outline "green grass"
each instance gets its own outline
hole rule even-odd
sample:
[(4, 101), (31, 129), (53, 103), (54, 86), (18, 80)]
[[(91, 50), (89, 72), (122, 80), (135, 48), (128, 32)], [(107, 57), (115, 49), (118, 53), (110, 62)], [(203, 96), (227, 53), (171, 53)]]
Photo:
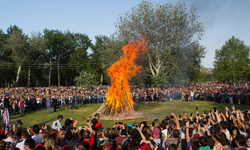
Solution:
[[(145, 118), (141, 118), (130, 120), (121, 120), (122, 122), (127, 123), (138, 123), (142, 121), (147, 121), (150, 123), (156, 118), (161, 120), (163, 119), (172, 112), (176, 114), (177, 116), (182, 114), (184, 111), (195, 114), (196, 107), (198, 107), (201, 115), (204, 109), (207, 112), (215, 107), (220, 111), (225, 112), (226, 105), (230, 110), (233, 105), (227, 104), (220, 104), (212, 102), (194, 101), (196, 102), (186, 102), (182, 103), (178, 100), (179, 101), (157, 102), (146, 105), (136, 103), (134, 107), (136, 111), (144, 113)], [(17, 120), (21, 119), (23, 123), (23, 127), (30, 126), (30, 127), (35, 124), (40, 124), (45, 123), (51, 126), (53, 121), (57, 120), (57, 116), (60, 114), (64, 116), (62, 123), (63, 125), (66, 118), (70, 118), (71, 117), (79, 121), (78, 126), (86, 126), (86, 117), (96, 111), (102, 104), (91, 104), (89, 105), (81, 105), (78, 110), (65, 110), (64, 107), (61, 107), (54, 113), (52, 108), (52, 113), (48, 115), (47, 109), (43, 109), (42, 111), (33, 111), (29, 110), (28, 114), (22, 115), (10, 115), (11, 123), (17, 124)], [(104, 127), (112, 127), (116, 121), (108, 121), (99, 119), (102, 124), (103, 122)], [(236, 109), (247, 110), (250, 106), (239, 105), (235, 105)]]

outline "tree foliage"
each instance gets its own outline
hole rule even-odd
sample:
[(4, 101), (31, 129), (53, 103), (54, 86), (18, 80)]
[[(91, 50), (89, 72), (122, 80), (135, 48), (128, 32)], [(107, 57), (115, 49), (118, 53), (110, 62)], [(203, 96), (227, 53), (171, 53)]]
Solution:
[(92, 74), (86, 71), (82, 71), (79, 76), (74, 79), (76, 82), (78, 86), (85, 88), (90, 88), (99, 84), (98, 83), (96, 80), (95, 81), (94, 74)]
[(249, 63), (250, 61), (249, 56), (250, 48), (243, 43), (245, 42), (233, 36), (228, 40), (227, 40), (223, 46), (215, 51), (215, 58), (214, 65), (215, 71), (214, 69), (215, 77), (216, 77), (218, 81), (223, 82), (231, 81), (235, 82), (246, 79), (249, 72)]
[[(148, 57), (148, 65), (147, 69), (150, 70), (150, 76), (157, 81), (162, 78), (162, 75), (166, 77), (168, 81), (175, 81), (186, 76), (189, 78), (191, 74), (193, 69), (200, 67), (201, 60), (204, 56), (205, 50), (198, 42), (197, 37), (198, 39), (204, 34), (204, 28), (201, 22), (198, 21), (199, 16), (195, 13), (196, 9), (191, 7), (188, 11), (184, 2), (177, 2), (173, 5), (172, 3), (157, 4), (144, 0), (136, 7), (133, 7), (131, 11), (126, 13), (125, 16), (121, 16), (116, 24), (118, 35), (121, 39), (125, 41), (136, 40), (140, 40), (142, 34), (146, 34), (149, 41), (149, 46), (150, 48), (147, 55)], [(156, 77), (159, 75), (160, 77)]]

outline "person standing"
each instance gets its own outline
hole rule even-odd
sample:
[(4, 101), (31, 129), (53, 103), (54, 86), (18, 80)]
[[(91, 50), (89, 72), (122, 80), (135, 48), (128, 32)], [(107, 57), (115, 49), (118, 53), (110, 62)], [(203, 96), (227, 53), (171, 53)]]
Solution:
[(22, 97), (21, 99), (20, 97), (19, 103), (20, 109), (20, 113), (21, 115), (24, 114), (24, 97)]
[(46, 100), (45, 96), (43, 96), (42, 103), (42, 109), (45, 108), (46, 104)]
[(36, 99), (32, 94), (31, 104), (32, 102), (32, 110), (35, 111), (36, 109)]
[(91, 126), (93, 130), (97, 130), (96, 129), (95, 127), (98, 122), (99, 118), (100, 120), (100, 115), (101, 114), (97, 113), (95, 114), (95, 118), (93, 118), (91, 122)]
[(57, 100), (54, 96), (52, 99), (52, 104), (54, 108), (54, 112), (56, 112), (57, 102)]
[(49, 113), (51, 113), (51, 108), (52, 104), (50, 99), (48, 98), (47, 97), (46, 104), (48, 112)]
[(71, 106), (71, 110), (73, 110), (73, 108), (77, 109), (75, 105), (76, 101), (76, 98), (74, 96), (72, 99)]
[(68, 106), (69, 102), (68, 98), (65, 98), (65, 110), (68, 110)]

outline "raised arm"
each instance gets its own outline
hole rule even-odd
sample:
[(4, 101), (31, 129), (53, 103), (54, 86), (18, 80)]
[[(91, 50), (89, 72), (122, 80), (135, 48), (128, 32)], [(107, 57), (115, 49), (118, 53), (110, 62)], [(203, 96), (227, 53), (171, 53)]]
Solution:
[(180, 126), (179, 121), (175, 114), (173, 113), (171, 113), (171, 114), (175, 119), (177, 127), (177, 130), (180, 130)]
[(209, 130), (205, 124), (204, 127), (205, 128), (207, 132), (207, 136), (211, 136), (211, 134)]
[(186, 124), (186, 138), (187, 142), (186, 140), (187, 144), (190, 140), (189, 133), (189, 121), (187, 121)]
[(72, 118), (69, 119), (73, 121), (73, 126), (76, 126), (78, 123), (78, 121)]

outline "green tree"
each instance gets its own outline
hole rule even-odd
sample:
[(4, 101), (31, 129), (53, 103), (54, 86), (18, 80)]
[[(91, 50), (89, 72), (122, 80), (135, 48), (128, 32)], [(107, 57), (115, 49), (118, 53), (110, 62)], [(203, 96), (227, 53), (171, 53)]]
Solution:
[(236, 82), (242, 80), (247, 77), (247, 75), (249, 71), (249, 63), (250, 61), (249, 56), (250, 48), (243, 43), (245, 42), (233, 36), (229, 40), (225, 42), (225, 44), (220, 48), (222, 49), (216, 49), (215, 53), (214, 70), (215, 77), (216, 77), (218, 81), (223, 82), (231, 81)]
[(86, 71), (82, 71), (79, 76), (75, 78), (75, 82), (76, 81), (78, 86), (85, 88), (87, 87), (88, 88), (92, 88), (90, 87), (95, 86), (99, 83), (95, 80), (94, 75), (95, 74), (92, 74)]
[(126, 45), (125, 44), (125, 43), (120, 41), (113, 36), (109, 37), (100, 35), (95, 37), (96, 41), (94, 45), (92, 46), (91, 63), (95, 64), (96, 68), (96, 70), (100, 75), (99, 80), (102, 85), (104, 81), (104, 75), (108, 67), (109, 67), (115, 62), (120, 59), (120, 57), (122, 54), (122, 46)]
[(84, 70), (89, 67), (89, 59), (87, 50), (92, 46), (92, 44), (90, 38), (85, 34), (77, 33), (73, 36), (75, 36), (75, 42), (76, 46), (72, 55), (69, 60), (69, 65), (75, 68), (77, 74), (79, 74)]
[[(167, 81), (179, 79), (184, 74), (188, 74), (189, 77), (191, 72), (188, 72), (188, 69), (196, 67), (198, 69), (200, 61), (196, 61), (204, 57), (205, 52), (203, 47), (199, 45), (197, 39), (201, 37), (204, 32), (204, 28), (202, 24), (198, 19), (200, 17), (196, 14), (196, 10), (193, 6), (188, 10), (187, 10), (185, 2), (177, 2), (174, 4), (171, 3), (157, 4), (144, 0), (136, 7), (132, 8), (131, 11), (126, 13), (124, 17), (121, 15), (116, 25), (117, 29), (118, 35), (121, 39), (125, 41), (136, 40), (140, 40), (142, 35), (146, 34), (146, 35), (149, 40), (149, 49), (147, 54), (148, 66), (147, 68), (150, 72), (151, 78), (157, 82), (164, 82), (164, 75), (167, 79)], [(186, 71), (183, 73), (183, 69)]]
[[(57, 64), (57, 74), (58, 86), (60, 86), (60, 60), (65, 59), (69, 59), (72, 53), (75, 48), (75, 38), (74, 34), (68, 31), (64, 32), (64, 33), (58, 30), (51, 30), (45, 29), (44, 31), (44, 35), (47, 41), (47, 49), (49, 56), (53, 59), (54, 59)], [(51, 63), (51, 59), (50, 60), (50, 65)]]
[(28, 41), (28, 50), (27, 54), (28, 54), (27, 60), (28, 70), (28, 79), (27, 84), (28, 88), (30, 86), (31, 68), (34, 67), (39, 67), (39, 65), (43, 64), (44, 60), (43, 58), (44, 58), (46, 47), (46, 42), (47, 42), (45, 38), (44, 38), (40, 32), (36, 33), (31, 33), (31, 36)]
[(9, 36), (9, 35), (3, 32), (4, 31), (0, 29), (0, 70), (1, 68), (0, 74), (1, 78), (0, 79), (0, 86), (4, 87), (8, 86), (9, 87), (12, 80), (15, 75), (14, 70), (13, 72), (12, 65), (9, 63), (13, 63), (13, 62), (10, 56), (11, 53), (12, 52), (5, 49), (6, 42), (7, 44), (7, 40)]
[(15, 84), (17, 86), (19, 82), (19, 78), (21, 70), (22, 64), (26, 61), (28, 57), (28, 53), (27, 48), (28, 50), (28, 46), (27, 39), (28, 41), (28, 36), (23, 33), (21, 29), (14, 25), (13, 27), (11, 26), (9, 27), (7, 31), (9, 35), (9, 39), (8, 37), (6, 44), (4, 46), (5, 50), (11, 52), (10, 56), (12, 60), (16, 63), (18, 67)]

